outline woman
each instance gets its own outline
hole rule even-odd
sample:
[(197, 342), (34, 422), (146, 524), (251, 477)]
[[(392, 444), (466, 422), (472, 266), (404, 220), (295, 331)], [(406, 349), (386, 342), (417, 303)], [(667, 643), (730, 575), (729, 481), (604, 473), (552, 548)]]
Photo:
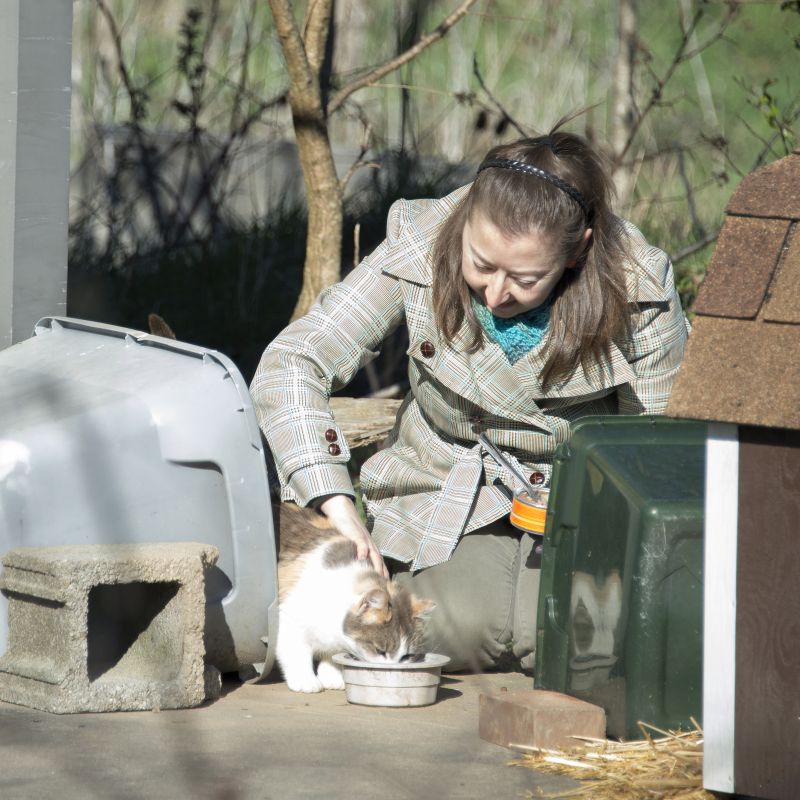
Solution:
[[(452, 656), (452, 669), (484, 669), (501, 663), (509, 654), (532, 667), (539, 577), (535, 536), (519, 532), (507, 523), (513, 480), (477, 443), (481, 432), (519, 463), (534, 483), (548, 484), (555, 445), (568, 439), (570, 423), (585, 415), (663, 413), (688, 333), (667, 255), (648, 244), (634, 226), (613, 216), (609, 208), (610, 182), (597, 155), (583, 138), (555, 129), (549, 135), (493, 148), (481, 165), (475, 181), (440, 200), (398, 201), (390, 210), (385, 241), (340, 283), (324, 291), (308, 315), (290, 325), (266, 350), (251, 387), (259, 419), (275, 459), (285, 500), (314, 505), (386, 575), (385, 555), (418, 595), (436, 600), (427, 635), (428, 648)], [(347, 465), (349, 452), (329, 408), (327, 399), (373, 357), (382, 340), (403, 323), (409, 328), (409, 389), (386, 447), (365, 463), (360, 479), (372, 535), (356, 513)]]

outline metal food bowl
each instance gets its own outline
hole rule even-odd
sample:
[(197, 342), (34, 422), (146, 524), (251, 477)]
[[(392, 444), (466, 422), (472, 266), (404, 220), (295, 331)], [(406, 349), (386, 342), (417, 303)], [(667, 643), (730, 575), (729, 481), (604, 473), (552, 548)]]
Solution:
[(355, 704), (377, 706), (400, 707), (427, 706), (436, 702), (442, 668), (450, 661), (449, 657), (439, 654), (427, 653), (422, 661), (395, 663), (359, 661), (343, 653), (333, 655), (333, 661), (342, 668), (347, 702)]

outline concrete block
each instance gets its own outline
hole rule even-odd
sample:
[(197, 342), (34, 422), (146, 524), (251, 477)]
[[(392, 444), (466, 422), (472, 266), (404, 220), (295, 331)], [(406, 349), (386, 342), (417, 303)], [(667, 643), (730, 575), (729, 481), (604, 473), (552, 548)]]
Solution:
[(577, 735), (599, 738), (604, 738), (606, 734), (605, 712), (602, 708), (565, 694), (541, 690), (523, 690), (496, 694), (480, 694), (479, 734), (482, 739), (506, 747), (521, 745), (525, 747), (552, 749), (570, 749), (579, 743), (570, 737)]
[(205, 571), (216, 562), (219, 553), (214, 546), (193, 543), (133, 544), (18, 548), (7, 553), (2, 560), (4, 570), (0, 580), (0, 588), (8, 596), (9, 649), (0, 659), (0, 700), (57, 713), (183, 708), (199, 705), (209, 695), (218, 697), (220, 681), (219, 671), (204, 664)]

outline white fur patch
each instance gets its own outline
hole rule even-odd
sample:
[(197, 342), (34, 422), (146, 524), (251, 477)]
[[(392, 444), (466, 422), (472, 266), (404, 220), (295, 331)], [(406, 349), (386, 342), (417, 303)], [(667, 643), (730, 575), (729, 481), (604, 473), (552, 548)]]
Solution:
[(314, 692), (324, 688), (341, 688), (336, 679), (323, 664), (329, 664), (324, 659), (321, 663), (322, 670), (319, 677), (314, 673), (313, 660), (315, 655), (331, 655), (337, 652), (353, 650), (353, 643), (343, 632), (343, 624), (346, 615), (360, 597), (354, 588), (360, 577), (371, 570), (369, 562), (355, 562), (335, 569), (323, 566), (324, 545), (315, 550), (308, 559), (305, 567), (295, 585), (287, 594), (280, 606), (276, 655), (289, 688), (295, 691)]

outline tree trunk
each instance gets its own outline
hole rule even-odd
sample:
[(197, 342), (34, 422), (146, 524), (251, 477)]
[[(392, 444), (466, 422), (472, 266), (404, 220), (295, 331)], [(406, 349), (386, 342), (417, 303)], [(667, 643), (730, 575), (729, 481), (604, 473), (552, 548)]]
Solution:
[(637, 42), (637, 17), (636, 0), (618, 0), (618, 50), (614, 66), (613, 87), (614, 104), (611, 131), (611, 144), (613, 155), (613, 176), (620, 207), (628, 205), (633, 191), (635, 180), (635, 165), (624, 155), (630, 151), (629, 141), (633, 133), (635, 121), (635, 109), (633, 93), (633, 81)]
[(322, 289), (339, 281), (341, 268), (340, 262), (343, 216), (343, 201), (327, 131), (322, 120), (299, 113), (293, 108), (293, 119), (299, 157), (302, 167), (307, 194), (308, 224), (303, 286), (292, 316), (294, 320), (306, 314)]
[(269, 0), (289, 75), (289, 97), (299, 158), (303, 173), (308, 213), (308, 224), (303, 286), (292, 316), (295, 320), (307, 312), (322, 289), (339, 280), (343, 210), (342, 195), (329, 141), (325, 113), (322, 105), (319, 75), (324, 60), (332, 5), (331, 0), (317, 0), (310, 9), (305, 24), (305, 41), (301, 37), (290, 0)]

